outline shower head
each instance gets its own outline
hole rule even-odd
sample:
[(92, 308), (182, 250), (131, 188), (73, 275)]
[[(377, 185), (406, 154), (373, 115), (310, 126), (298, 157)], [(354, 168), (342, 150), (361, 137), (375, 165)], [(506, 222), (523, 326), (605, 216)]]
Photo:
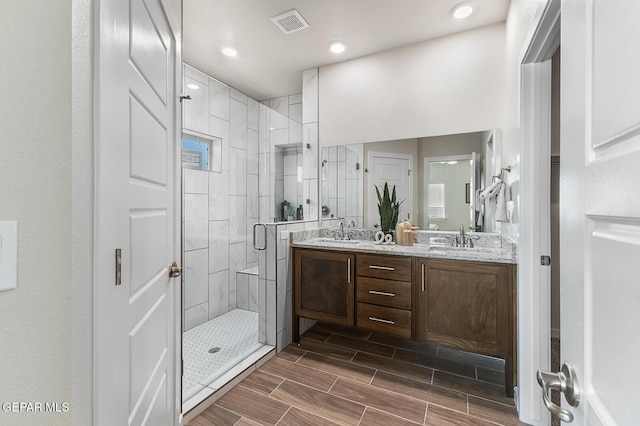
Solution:
[(327, 161), (328, 160), (324, 159), (321, 164), (321, 167), (324, 167), (326, 165)]

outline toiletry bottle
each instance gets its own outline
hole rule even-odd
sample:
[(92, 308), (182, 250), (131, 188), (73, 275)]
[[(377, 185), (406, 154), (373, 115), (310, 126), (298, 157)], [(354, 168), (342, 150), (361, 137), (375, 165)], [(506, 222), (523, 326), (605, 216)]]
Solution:
[(302, 205), (298, 205), (300, 206), (296, 209), (296, 220), (303, 220), (303, 209)]
[(290, 205), (290, 203), (285, 200), (281, 203), (282, 215), (282, 221), (287, 221), (288, 217), (288, 213)]

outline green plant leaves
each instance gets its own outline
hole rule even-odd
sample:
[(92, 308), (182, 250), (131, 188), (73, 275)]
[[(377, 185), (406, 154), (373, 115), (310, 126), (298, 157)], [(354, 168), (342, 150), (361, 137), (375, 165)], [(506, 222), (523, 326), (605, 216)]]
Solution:
[(388, 183), (385, 181), (382, 197), (378, 187), (374, 185), (378, 201), (378, 209), (380, 217), (380, 224), (383, 232), (389, 232), (390, 230), (395, 229), (398, 219), (400, 206), (403, 201), (397, 202), (395, 185), (394, 186), (390, 197)]

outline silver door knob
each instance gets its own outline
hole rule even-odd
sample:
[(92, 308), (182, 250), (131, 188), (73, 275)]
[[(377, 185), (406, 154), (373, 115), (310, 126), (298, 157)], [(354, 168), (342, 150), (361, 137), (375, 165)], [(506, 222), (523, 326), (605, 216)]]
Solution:
[(174, 261), (170, 266), (169, 264), (169, 277), (172, 278), (180, 277), (182, 272), (182, 268)]
[(543, 400), (546, 407), (552, 415), (567, 423), (572, 422), (574, 418), (573, 414), (569, 411), (558, 406), (551, 401), (550, 391), (553, 389), (559, 391), (564, 394), (565, 398), (570, 405), (574, 407), (578, 407), (580, 400), (580, 393), (575, 371), (570, 364), (564, 363), (561, 368), (561, 372), (555, 373), (539, 370), (537, 373), (537, 380), (543, 392)]

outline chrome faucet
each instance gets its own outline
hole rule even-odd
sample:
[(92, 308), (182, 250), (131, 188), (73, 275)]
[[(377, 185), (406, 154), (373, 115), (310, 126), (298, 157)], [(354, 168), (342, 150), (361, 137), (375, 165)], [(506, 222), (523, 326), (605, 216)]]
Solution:
[(345, 238), (344, 225), (342, 221), (340, 221), (338, 225), (338, 233), (336, 233), (335, 238), (336, 239), (344, 240)]
[(466, 242), (464, 226), (462, 223), (460, 226), (459, 234), (456, 238), (455, 242), (455, 246), (460, 247), (466, 247)]
[(352, 220), (350, 220), (347, 226), (348, 228), (346, 234), (343, 238), (344, 239), (350, 240), (349, 228), (350, 229), (352, 228), (352, 225), (354, 229), (356, 226), (355, 222)]

